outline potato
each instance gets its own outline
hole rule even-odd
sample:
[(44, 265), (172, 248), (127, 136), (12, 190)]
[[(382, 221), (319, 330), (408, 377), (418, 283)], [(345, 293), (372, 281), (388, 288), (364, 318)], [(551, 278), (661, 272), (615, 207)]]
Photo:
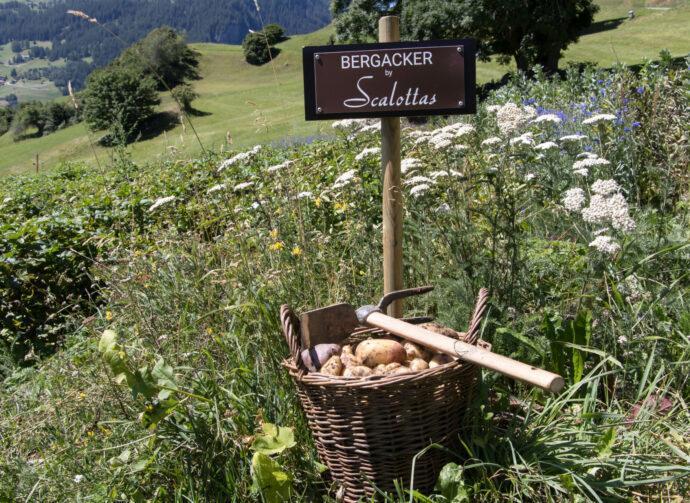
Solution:
[(357, 357), (361, 359), (362, 363), (368, 367), (373, 368), (380, 364), (401, 363), (405, 361), (406, 354), (402, 345), (396, 341), (385, 339), (370, 339), (362, 342), (357, 346), (355, 353)]
[(408, 365), (411, 371), (416, 372), (430, 368), (429, 367), (429, 365), (427, 361), (423, 359), (419, 358), (415, 358), (408, 363)]
[(395, 362), (388, 364), (380, 364), (375, 367), (373, 373), (376, 375), (392, 375), (398, 369), (403, 366), (399, 363)]
[(358, 366), (362, 365), (361, 360), (354, 355), (352, 345), (344, 345), (340, 354), (341, 360), (344, 366), (347, 367), (354, 366)]
[(413, 373), (409, 367), (403, 366), (399, 366), (388, 373), (388, 375), (397, 375)]
[(368, 367), (359, 365), (361, 366), (358, 366), (347, 367), (343, 373), (343, 377), (365, 377), (369, 376), (373, 374), (372, 370)]
[(406, 360), (409, 361), (416, 359), (428, 360), (430, 356), (429, 351), (422, 347), (418, 345), (411, 342), (404, 342), (403, 347), (406, 353)]
[(430, 367), (428, 368), (434, 368), (438, 366), (443, 365), (452, 361), (454, 360), (449, 356), (444, 354), (436, 354), (429, 362), (428, 366)]
[(313, 347), (302, 351), (301, 356), (303, 363), (308, 369), (310, 371), (314, 372), (319, 370), (332, 356), (341, 353), (341, 346), (337, 344), (318, 344)]
[(321, 367), (320, 372), (324, 374), (335, 376), (340, 376), (343, 372), (343, 365), (340, 356), (334, 355)]

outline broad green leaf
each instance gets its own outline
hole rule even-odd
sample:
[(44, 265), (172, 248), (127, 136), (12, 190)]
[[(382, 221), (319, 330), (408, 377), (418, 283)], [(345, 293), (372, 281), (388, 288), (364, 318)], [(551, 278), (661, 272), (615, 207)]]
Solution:
[(102, 335), (99, 342), (98, 347), (99, 352), (104, 353), (104, 354), (112, 351), (116, 348), (117, 344), (117, 334), (112, 330), (105, 330)]
[(450, 502), (455, 503), (462, 503), (471, 501), (469, 488), (465, 485), (463, 475), (463, 468), (455, 463), (448, 463), (442, 469), (436, 483), (436, 490)]
[(152, 377), (156, 379), (159, 386), (173, 389), (177, 388), (175, 381), (174, 371), (172, 366), (165, 364), (164, 360), (161, 358), (157, 360), (157, 361), (151, 372)]
[(269, 423), (264, 423), (262, 426), (264, 433), (256, 437), (251, 447), (254, 451), (269, 455), (280, 453), (287, 449), (296, 445), (293, 429), (289, 427), (282, 427)]
[(253, 480), (252, 487), (252, 492), (261, 494), (266, 503), (280, 503), (289, 500), (292, 491), (291, 478), (289, 474), (283, 471), (280, 465), (275, 461), (266, 455), (260, 452), (255, 452), (252, 459), (252, 467), (251, 471)]

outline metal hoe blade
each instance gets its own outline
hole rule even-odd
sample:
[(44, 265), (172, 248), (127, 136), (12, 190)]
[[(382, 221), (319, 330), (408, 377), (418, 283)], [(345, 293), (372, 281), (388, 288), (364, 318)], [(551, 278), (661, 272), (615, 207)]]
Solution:
[(353, 332), (356, 328), (360, 326), (354, 309), (350, 304), (343, 303), (305, 312), (300, 316), (301, 340), (303, 348), (309, 348), (321, 343), (339, 343)]

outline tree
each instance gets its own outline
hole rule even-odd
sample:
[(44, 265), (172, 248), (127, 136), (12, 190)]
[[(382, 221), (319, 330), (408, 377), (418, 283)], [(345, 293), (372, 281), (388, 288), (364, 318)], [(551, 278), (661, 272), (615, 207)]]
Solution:
[(115, 64), (140, 73), (144, 77), (148, 76), (155, 80), (160, 90), (174, 87), (189, 79), (198, 79), (199, 53), (189, 48), (184, 38), (170, 27), (161, 27), (150, 32), (147, 36), (124, 51), (120, 57), (116, 60)]
[(180, 105), (183, 111), (188, 112), (193, 111), (192, 102), (199, 97), (192, 86), (188, 84), (182, 84), (172, 89), (172, 94), (175, 99)]
[(253, 65), (261, 65), (267, 63), (271, 58), (271, 51), (270, 47), (267, 43), (265, 36), (259, 32), (254, 32), (247, 35), (242, 43), (245, 59), (247, 62)]
[(0, 136), (4, 135), (9, 130), (13, 120), (14, 112), (12, 108), (8, 107), (0, 106)]
[(22, 52), (23, 49), (22, 44), (20, 41), (16, 40), (11, 42), (11, 49), (13, 53), (18, 53)]
[(24, 103), (20, 106), (15, 115), (12, 128), (15, 141), (21, 138), (26, 131), (32, 127), (37, 129), (36, 136), (43, 136), (47, 119), (45, 111), (45, 107), (41, 102), (35, 101)]
[(16, 79), (18, 77), (18, 73), (16, 69), (17, 68), (13, 68), (10, 73), (10, 76), (14, 79)]
[(273, 45), (282, 41), (285, 40), (285, 30), (278, 24), (273, 23), (265, 26), (262, 32), (270, 45)]
[(117, 142), (126, 142), (133, 138), (140, 129), (142, 123), (153, 115), (155, 106), (160, 102), (157, 92), (155, 83), (150, 77), (144, 77), (138, 72), (118, 66), (95, 71), (89, 76), (83, 96), (84, 110), (84, 118), (91, 130), (108, 130), (112, 139)]
[(375, 38), (379, 16), (398, 13), (401, 17), (402, 38), (410, 40), (447, 39), (471, 36), (478, 38), (486, 54), (498, 54), (503, 62), (513, 57), (519, 70), (528, 71), (534, 64), (539, 64), (548, 72), (556, 71), (563, 51), (569, 44), (576, 41), (583, 30), (590, 25), (598, 8), (592, 0), (401, 0), (394, 4), (372, 0), (354, 0), (347, 6), (345, 0), (334, 0), (331, 5), (335, 16), (336, 40), (361, 42)]

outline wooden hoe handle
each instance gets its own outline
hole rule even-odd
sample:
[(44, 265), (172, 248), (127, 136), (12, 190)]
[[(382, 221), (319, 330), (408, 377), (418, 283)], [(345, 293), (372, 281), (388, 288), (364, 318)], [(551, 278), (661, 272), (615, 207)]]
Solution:
[(497, 372), (525, 383), (530, 384), (557, 394), (564, 387), (564, 381), (562, 377), (556, 374), (480, 348), (425, 329), (386, 315), (380, 312), (373, 312), (366, 317), (366, 323), (394, 334), (415, 343)]

